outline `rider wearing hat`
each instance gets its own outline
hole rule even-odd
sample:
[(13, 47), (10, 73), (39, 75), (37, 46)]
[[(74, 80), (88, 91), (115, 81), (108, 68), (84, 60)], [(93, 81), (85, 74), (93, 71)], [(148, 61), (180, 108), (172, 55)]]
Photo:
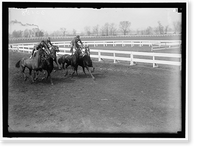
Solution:
[(83, 44), (81, 40), (79, 35), (78, 35), (72, 39), (71, 42), (71, 47), (70, 51), (73, 55), (73, 48), (75, 48), (75, 50), (79, 49), (81, 46), (77, 43), (80, 42), (83, 47)]
[(46, 41), (46, 43), (49, 47), (54, 45), (51, 43), (50, 37), (48, 37)]
[(40, 43), (35, 45), (31, 54), (31, 58), (30, 56), (31, 59), (34, 53), (36, 49), (37, 50), (40, 48), (45, 48), (46, 53), (49, 54), (50, 54), (50, 50), (49, 49), (51, 45), (52, 47), (52, 44), (50, 40), (50, 38), (49, 36), (46, 40), (42, 40)]

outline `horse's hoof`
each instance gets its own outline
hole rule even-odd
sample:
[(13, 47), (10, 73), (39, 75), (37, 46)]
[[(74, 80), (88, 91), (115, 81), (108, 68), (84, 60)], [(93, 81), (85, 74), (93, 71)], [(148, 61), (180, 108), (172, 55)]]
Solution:
[(95, 68), (92, 69), (94, 70), (90, 71), (93, 73), (95, 70)]
[(38, 80), (38, 78), (35, 78), (34, 81)]

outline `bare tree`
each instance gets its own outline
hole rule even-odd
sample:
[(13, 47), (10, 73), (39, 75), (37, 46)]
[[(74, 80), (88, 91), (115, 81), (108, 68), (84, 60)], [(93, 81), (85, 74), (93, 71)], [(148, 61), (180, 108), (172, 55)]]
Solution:
[(99, 25), (97, 25), (93, 27), (93, 34), (97, 36), (98, 36), (99, 32)]
[(76, 35), (77, 33), (77, 32), (74, 28), (73, 30), (73, 35)]
[(169, 29), (169, 25), (168, 25), (166, 26), (165, 27), (165, 33), (166, 35)]
[(12, 36), (15, 38), (23, 37), (22, 36), (23, 31), (19, 30), (19, 31), (14, 30), (12, 33)]
[(116, 32), (117, 30), (114, 23), (111, 23), (109, 26), (109, 31), (110, 35), (116, 35)]
[(109, 23), (105, 23), (104, 26), (101, 27), (100, 31), (102, 36), (108, 36), (109, 34)]
[(23, 33), (23, 36), (26, 37), (30, 37), (29, 29), (25, 29)]
[(173, 22), (174, 29), (175, 33), (180, 32), (181, 32), (181, 22), (179, 21), (175, 21), (177, 22)]
[(130, 30), (131, 22), (127, 21), (121, 21), (119, 25), (120, 30), (122, 31), (124, 35), (127, 35), (128, 34)]
[(45, 31), (44, 34), (45, 37), (48, 37), (49, 35), (47, 31)]
[(160, 21), (158, 21), (158, 26), (159, 34), (163, 34), (164, 32), (164, 28), (162, 24), (161, 25)]
[(109, 23), (105, 23), (104, 28), (105, 35), (108, 36), (109, 34)]
[(63, 36), (65, 36), (66, 30), (66, 28), (60, 28), (61, 34)]
[(100, 32), (103, 37), (105, 34), (105, 32), (104, 27), (101, 27)]
[(146, 33), (144, 34), (151, 35), (153, 34), (153, 29), (150, 25), (146, 30)]
[(154, 33), (156, 34), (160, 34), (159, 29), (160, 28), (156, 27), (154, 29)]
[(91, 34), (90, 27), (88, 26), (87, 25), (84, 29), (86, 33), (86, 35), (90, 36)]

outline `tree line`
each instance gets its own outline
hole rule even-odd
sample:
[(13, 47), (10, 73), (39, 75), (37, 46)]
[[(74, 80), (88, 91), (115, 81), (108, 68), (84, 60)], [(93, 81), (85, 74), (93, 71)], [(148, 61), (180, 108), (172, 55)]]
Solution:
[(149, 26), (145, 29), (141, 29), (131, 30), (131, 22), (127, 21), (121, 21), (118, 26), (116, 24), (112, 23), (106, 23), (102, 26), (96, 25), (92, 27), (88, 26), (85, 26), (83, 31), (81, 33), (77, 33), (76, 29), (74, 29), (71, 31), (67, 31), (67, 29), (65, 28), (61, 28), (51, 33), (49, 33), (43, 30), (40, 30), (39, 28), (27, 29), (23, 30), (25, 31), (17, 30), (19, 31), (14, 30), (9, 36), (14, 38), (27, 37), (32, 37), (61, 36), (71, 36), (79, 34), (79, 35), (94, 36), (108, 36), (127, 35), (145, 35), (162, 34), (166, 34), (171, 33), (176, 34), (181, 32), (181, 22), (179, 21), (173, 22), (173, 27), (169, 27), (169, 25), (165, 26), (164, 27), (160, 21), (159, 20), (156, 27), (153, 27)]

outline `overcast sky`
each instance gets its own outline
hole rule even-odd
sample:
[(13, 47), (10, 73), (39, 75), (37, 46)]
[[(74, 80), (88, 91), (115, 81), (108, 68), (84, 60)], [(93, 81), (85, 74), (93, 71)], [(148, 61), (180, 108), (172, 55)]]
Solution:
[[(9, 29), (12, 33), (13, 30), (23, 30), (27, 28), (33, 28), (29, 24), (35, 25), (44, 30), (50, 32), (58, 30), (64, 27), (68, 31), (72, 31), (74, 28), (78, 32), (84, 31), (84, 26), (90, 26), (91, 28), (96, 25), (99, 25), (100, 27), (106, 23), (114, 23), (118, 29), (119, 26), (119, 21), (131, 21), (131, 29), (134, 30), (147, 28), (149, 26), (154, 27), (158, 26), (158, 21), (160, 21), (163, 26), (169, 25), (171, 28), (174, 21), (181, 21), (181, 14), (176, 12), (174, 8), (104, 8), (100, 9), (84, 8), (79, 9), (77, 8), (34, 8), (23, 9), (9, 8)], [(14, 22), (11, 25), (11, 21), (16, 21)], [(27, 26), (21, 26), (25, 24)], [(21, 22), (22, 24), (16, 23)]]

